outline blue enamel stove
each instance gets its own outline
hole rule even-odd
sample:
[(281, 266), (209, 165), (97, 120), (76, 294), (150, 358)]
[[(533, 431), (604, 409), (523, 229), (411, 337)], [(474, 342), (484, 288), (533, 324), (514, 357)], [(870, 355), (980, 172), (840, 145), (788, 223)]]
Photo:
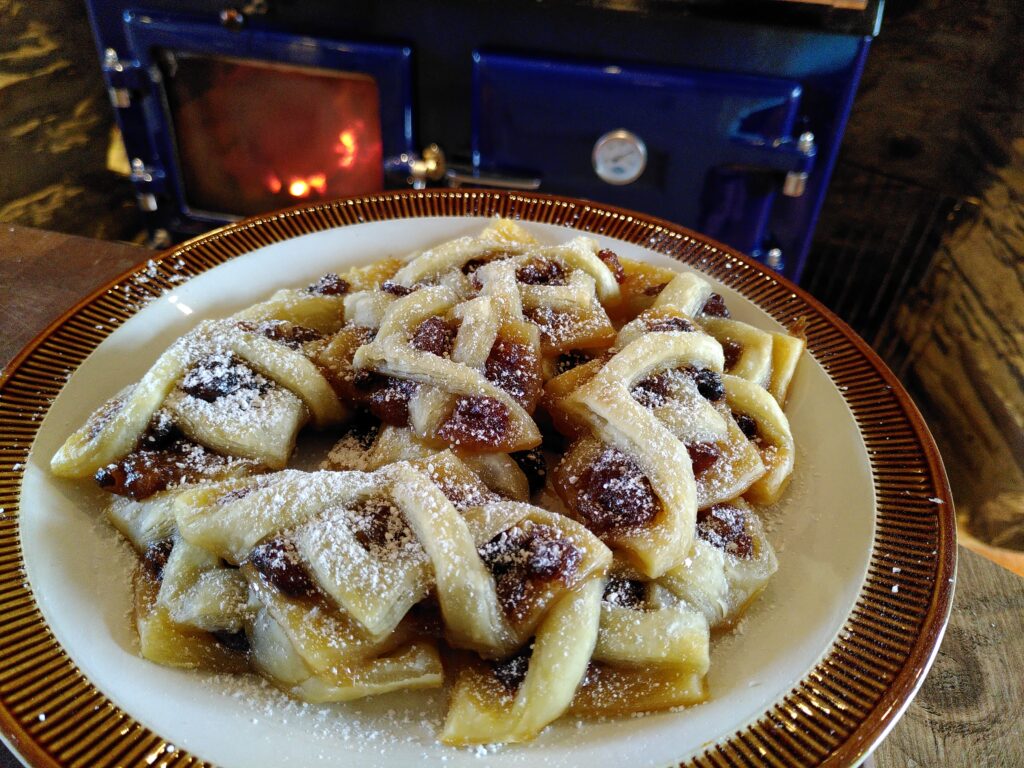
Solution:
[(333, 3), (326, 0), (253, 0), (243, 7), (208, 2), (156, 0), (140, 7), (123, 0), (88, 0), (99, 56), (132, 168), (132, 179), (152, 230), (181, 239), (242, 216), (300, 202), (407, 186), (447, 185), (539, 189), (633, 208), (696, 228), (799, 279), (860, 74), (881, 15), (881, 0), (836, 0), (847, 8), (789, 1), (639, 0), (404, 0)]

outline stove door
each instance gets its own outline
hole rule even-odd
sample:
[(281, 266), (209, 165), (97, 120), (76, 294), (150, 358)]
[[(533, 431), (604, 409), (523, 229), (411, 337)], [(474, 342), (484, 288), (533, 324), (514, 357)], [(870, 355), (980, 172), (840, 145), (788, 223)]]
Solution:
[(174, 200), (183, 220), (197, 222), (223, 221), (311, 200), (377, 192), (383, 188), (383, 158), (413, 149), (410, 48), (334, 41), (253, 28), (235, 30), (185, 17), (130, 14), (125, 21), (128, 40), (145, 83), (143, 105), (150, 147), (128, 149), (141, 160), (133, 177), (142, 192), (156, 192)]
[(801, 96), (800, 84), (787, 80), (708, 71), (589, 65), (482, 52), (474, 54), (474, 162), (481, 172), (512, 172), (540, 176), (543, 190), (584, 197), (660, 215), (696, 229), (756, 256), (771, 248), (771, 205), (789, 172), (805, 172), (814, 153), (797, 151), (793, 135)]

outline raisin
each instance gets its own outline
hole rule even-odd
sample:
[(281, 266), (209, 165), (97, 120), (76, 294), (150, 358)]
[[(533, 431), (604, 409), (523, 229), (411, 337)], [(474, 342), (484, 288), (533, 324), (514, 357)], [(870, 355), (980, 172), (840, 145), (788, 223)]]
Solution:
[(692, 372), (693, 377), (701, 396), (710, 401), (716, 402), (722, 399), (725, 395), (725, 389), (721, 376), (717, 373), (708, 369), (700, 369)]
[(306, 342), (321, 340), (324, 335), (315, 329), (282, 321), (269, 321), (257, 324), (247, 321), (243, 321), (236, 324), (239, 329), (252, 333), (258, 333), (266, 338), (283, 344), (292, 349), (299, 350)]
[(723, 297), (717, 293), (713, 293), (708, 299), (703, 308), (702, 313), (708, 316), (726, 318), (730, 317), (730, 313), (726, 305)]
[(268, 383), (241, 361), (229, 355), (209, 355), (202, 360), (186, 374), (181, 383), (181, 389), (188, 395), (208, 402), (212, 402), (242, 390), (250, 390), (258, 394), (266, 389)]
[(699, 478), (713, 466), (718, 461), (721, 456), (721, 452), (717, 446), (713, 443), (694, 443), (685, 445), (691, 460), (693, 473), (695, 478)]
[(525, 679), (528, 671), (530, 658), (532, 654), (532, 646), (526, 646), (515, 655), (509, 658), (491, 663), (491, 671), (500, 684), (510, 693), (516, 693)]
[(258, 545), (250, 555), (250, 560), (258, 572), (273, 586), (286, 596), (294, 598), (313, 596), (316, 588), (308, 572), (299, 559), (294, 543), (289, 540), (277, 538)]
[(690, 321), (681, 317), (667, 316), (665, 317), (659, 317), (649, 318), (645, 320), (644, 324), (647, 330), (651, 332), (693, 332), (696, 328)]
[(509, 394), (520, 405), (529, 410), (535, 404), (543, 385), (539, 360), (530, 346), (509, 340), (499, 336), (491, 349), (485, 365), (485, 378)]
[(556, 362), (556, 370), (559, 375), (588, 362), (592, 359), (585, 351), (579, 350), (572, 350), (559, 356)]
[(527, 478), (531, 495), (545, 487), (547, 476), (547, 467), (546, 460), (542, 451), (538, 449), (533, 449), (509, 454)]
[(657, 296), (664, 290), (668, 283), (663, 283), (649, 286), (644, 289), (643, 293), (647, 296)]
[(490, 259), (486, 258), (473, 258), (463, 264), (461, 269), (462, 273), (468, 276), (473, 274), (481, 267), (490, 262)]
[(626, 273), (616, 253), (608, 249), (603, 249), (597, 252), (597, 256), (612, 272), (618, 284), (624, 283), (626, 279)]
[(403, 548), (415, 538), (401, 511), (386, 501), (370, 499), (364, 502), (352, 511), (351, 521), (353, 533), (358, 542), (368, 551), (376, 553)]
[(390, 280), (385, 280), (381, 285), (381, 290), (392, 295), (399, 297), (403, 297), (412, 293), (414, 289), (404, 286), (403, 286)]
[(713, 506), (709, 509), (697, 511), (697, 533), (700, 538), (716, 547), (741, 558), (749, 558), (753, 552), (753, 540), (746, 528), (746, 513), (741, 509), (723, 504)]
[(748, 439), (752, 441), (758, 441), (760, 438), (758, 425), (755, 419), (746, 414), (737, 414), (733, 412), (733, 416), (739, 428)]
[(454, 345), (457, 328), (452, 324), (439, 317), (430, 317), (423, 321), (416, 327), (410, 342), (415, 349), (433, 354), (440, 357), (450, 357)]
[(727, 371), (732, 369), (738, 362), (743, 352), (743, 348), (741, 344), (732, 340), (728, 340), (722, 344), (724, 356), (725, 368)]
[(568, 585), (575, 575), (582, 558), (582, 552), (571, 540), (560, 538), (559, 532), (550, 526), (537, 524), (526, 530), (519, 527), (513, 527), (499, 533), (479, 549), (481, 559), (494, 576), (499, 601), (507, 615), (522, 619), (522, 610), (530, 596), (538, 586), (557, 579)]
[(666, 372), (649, 375), (631, 388), (631, 396), (642, 405), (648, 408), (655, 408), (665, 404), (669, 391), (669, 378)]
[(183, 472), (179, 465), (181, 461), (181, 453), (174, 451), (141, 451), (129, 454), (119, 461), (102, 468), (95, 473), (94, 478), (99, 487), (113, 494), (129, 497), (137, 501), (141, 501), (169, 487), (182, 478)]
[(646, 592), (646, 586), (642, 581), (614, 576), (610, 576), (605, 586), (603, 600), (611, 605), (634, 609), (639, 609), (645, 604)]
[(532, 285), (560, 285), (565, 283), (565, 269), (557, 262), (552, 260), (536, 258), (531, 258), (523, 263), (516, 271), (516, 277), (519, 282)]
[(247, 653), (250, 649), (249, 639), (244, 631), (231, 632), (226, 630), (220, 630), (211, 633), (218, 644), (236, 653)]
[(535, 525), (531, 531), (531, 539), (526, 567), (526, 572), (529, 577), (544, 581), (560, 579), (564, 582), (569, 582), (575, 574), (582, 557), (580, 549), (568, 539), (556, 538), (557, 532), (547, 526)]
[(649, 481), (635, 460), (614, 448), (609, 447), (591, 464), (584, 469), (577, 481), (579, 492), (576, 498), (576, 511), (590, 529), (600, 532), (633, 528), (647, 523), (654, 519), (659, 512), (660, 506)]
[(498, 446), (507, 438), (511, 419), (507, 407), (497, 399), (485, 396), (461, 396), (457, 398), (452, 414), (438, 427), (437, 434), (442, 440), (473, 450), (481, 450)]
[(373, 372), (359, 371), (353, 380), (360, 399), (371, 413), (386, 424), (402, 427), (408, 425), (409, 417), (409, 402), (417, 386), (415, 382), (383, 375)]
[(327, 296), (337, 296), (347, 294), (351, 288), (350, 284), (335, 273), (328, 273), (321, 277), (314, 283), (308, 286), (306, 290), (308, 293)]
[(158, 581), (162, 579), (164, 569), (172, 551), (174, 542), (170, 537), (150, 544), (142, 555), (142, 562), (147, 571), (154, 579)]
[(182, 440), (184, 436), (180, 429), (173, 421), (167, 412), (162, 410), (157, 412), (151, 420), (147, 430), (139, 441), (138, 450), (145, 451), (157, 451), (169, 449), (175, 442)]

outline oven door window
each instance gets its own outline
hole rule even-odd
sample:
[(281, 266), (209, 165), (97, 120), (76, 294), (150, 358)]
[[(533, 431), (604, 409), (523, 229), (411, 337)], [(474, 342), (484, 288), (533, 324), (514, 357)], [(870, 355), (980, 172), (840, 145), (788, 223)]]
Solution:
[(228, 215), (248, 215), (306, 201), (377, 192), (382, 188), (382, 142), (378, 83), (368, 75), (160, 49), (155, 57), (161, 69), (179, 168), (189, 209)]

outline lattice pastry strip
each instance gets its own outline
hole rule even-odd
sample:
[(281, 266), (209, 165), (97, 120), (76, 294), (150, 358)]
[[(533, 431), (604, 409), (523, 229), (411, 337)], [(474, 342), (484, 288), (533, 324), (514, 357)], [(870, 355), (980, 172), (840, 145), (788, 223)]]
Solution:
[(778, 402), (769, 392), (747, 380), (726, 374), (723, 378), (726, 400), (740, 430), (757, 449), (766, 472), (742, 493), (746, 499), (754, 504), (769, 505), (780, 499), (792, 474), (795, 460), (795, 446), (788, 420)]
[(710, 631), (704, 614), (673, 595), (657, 581), (648, 581), (623, 563), (617, 563), (605, 587), (598, 639), (590, 667), (574, 698), (570, 712), (590, 716), (620, 714), (655, 710), (696, 703), (708, 697), (704, 680), (710, 665)]
[[(450, 449), (440, 448), (418, 438), (411, 429), (384, 425), (377, 432), (369, 446), (365, 446), (358, 435), (346, 435), (331, 450), (321, 468), (339, 471), (351, 470), (373, 471), (401, 461), (420, 462), (432, 467), (442, 462)], [(452, 455), (475, 475), (474, 481), (483, 483), (487, 490), (516, 501), (528, 501), (530, 496), (530, 482), (517, 462), (510, 455), (499, 453), (482, 454), (466, 451), (453, 450)]]
[(635, 340), (608, 360), (595, 375), (564, 400), (564, 407), (589, 427), (600, 450), (595, 450), (590, 441), (567, 457), (555, 471), (556, 488), (574, 515), (603, 530), (603, 537), (613, 548), (625, 550), (644, 575), (654, 578), (676, 564), (691, 545), (697, 505), (697, 490), (686, 445), (653, 412), (635, 399), (631, 389), (653, 372), (682, 368), (720, 372), (723, 364), (721, 347), (707, 335), (691, 333), (649, 333)]
[(141, 563), (136, 569), (133, 577), (134, 609), (135, 626), (140, 640), (140, 652), (143, 657), (162, 665), (215, 671), (240, 673), (249, 669), (245, 656), (221, 642), (210, 632), (178, 623), (172, 619), (168, 607), (157, 602), (161, 582)]
[(249, 617), (248, 602), (248, 587), (244, 578), (236, 568), (226, 568), (220, 559), (174, 535), (170, 541), (171, 547), (166, 562), (160, 570), (160, 585), (155, 605), (167, 609), (169, 619), (177, 624), (211, 632), (239, 633)]
[(254, 667), (274, 683), (295, 695), (312, 702), (344, 701), (396, 690), (437, 687), (443, 683), (443, 672), (436, 646), (428, 640), (416, 637), (421, 631), (411, 619), (405, 619), (394, 631), (382, 636), (370, 636), (354, 621), (316, 597), (290, 597), (266, 582), (250, 563), (242, 567), (257, 602), (262, 605), (248, 629), (252, 649), (250, 655)]
[[(564, 713), (571, 703), (576, 690), (586, 671), (597, 637), (603, 583), (602, 579), (591, 579), (576, 591), (566, 593), (553, 607), (537, 630), (529, 657), (517, 656), (500, 666), (474, 662), (460, 670), (452, 691), (450, 705), (440, 740), (451, 745), (525, 741), (533, 738), (545, 727)], [(511, 663), (512, 670), (503, 671)]]
[(767, 584), (768, 580), (777, 569), (776, 556), (759, 517), (742, 498), (701, 511), (698, 519), (697, 534), (692, 549), (684, 560), (660, 579), (660, 584), (702, 612), (713, 630), (733, 625)]

